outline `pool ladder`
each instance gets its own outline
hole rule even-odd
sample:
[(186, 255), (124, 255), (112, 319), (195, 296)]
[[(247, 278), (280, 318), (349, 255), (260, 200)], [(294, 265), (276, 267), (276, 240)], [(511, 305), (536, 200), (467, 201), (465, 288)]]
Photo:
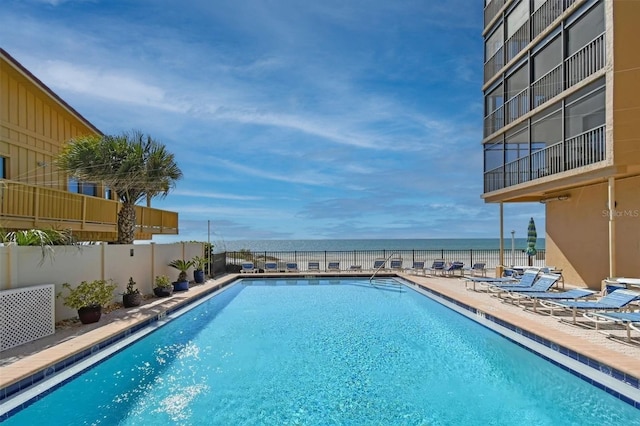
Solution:
[(369, 280), (370, 284), (374, 284), (374, 281), (373, 281), (376, 276), (377, 273), (384, 267), (391, 257), (398, 255), (398, 253), (392, 253), (392, 254), (388, 256), (382, 264), (376, 269), (372, 275)]

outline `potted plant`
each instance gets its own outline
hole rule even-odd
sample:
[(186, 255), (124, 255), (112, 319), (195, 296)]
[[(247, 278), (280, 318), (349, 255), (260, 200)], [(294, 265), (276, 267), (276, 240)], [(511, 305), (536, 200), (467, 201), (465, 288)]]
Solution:
[(182, 259), (177, 259), (170, 262), (168, 266), (178, 269), (180, 272), (177, 280), (173, 283), (174, 291), (184, 291), (189, 289), (189, 283), (187, 277), (187, 270), (194, 265), (191, 260), (187, 261)]
[(204, 283), (205, 279), (204, 268), (207, 262), (207, 259), (201, 256), (195, 256), (191, 261), (193, 265), (194, 269), (194, 281), (199, 284)]
[(117, 286), (110, 280), (96, 280), (89, 282), (83, 281), (77, 287), (72, 288), (69, 283), (63, 283), (61, 286), (69, 291), (69, 295), (63, 296), (62, 292), (58, 293), (58, 297), (63, 297), (63, 301), (64, 305), (77, 310), (80, 321), (84, 324), (93, 323), (99, 321), (102, 311), (102, 307), (106, 306), (113, 300), (113, 293)]
[(136, 283), (131, 276), (127, 285), (126, 292), (122, 293), (123, 299), (123, 306), (126, 308), (138, 306), (140, 305), (142, 299), (142, 295), (140, 293), (139, 289), (135, 288)]
[(160, 275), (155, 277), (155, 286), (153, 290), (155, 295), (159, 297), (168, 297), (172, 295), (173, 291), (173, 286), (169, 279), (166, 275)]

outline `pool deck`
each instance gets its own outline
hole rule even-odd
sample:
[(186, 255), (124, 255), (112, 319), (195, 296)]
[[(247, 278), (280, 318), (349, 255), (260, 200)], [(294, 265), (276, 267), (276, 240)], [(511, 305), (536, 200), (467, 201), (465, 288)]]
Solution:
[[(129, 309), (121, 308), (103, 315), (98, 323), (86, 325), (74, 323), (56, 328), (56, 334), (0, 352), (0, 390), (88, 349), (152, 318), (156, 318), (164, 312), (186, 304), (204, 293), (209, 293), (240, 278), (252, 278), (274, 276), (298, 277), (319, 276), (331, 276), (324, 273), (301, 272), (282, 274), (227, 274), (194, 287), (187, 292), (175, 294), (169, 298), (152, 298), (144, 300), (141, 306)], [(570, 319), (567, 313), (558, 313), (553, 317), (525, 310), (519, 306), (504, 302), (487, 293), (468, 290), (460, 277), (425, 276), (402, 273), (395, 274), (420, 286), (430, 289), (516, 326), (634, 377), (640, 378), (640, 334), (632, 330), (633, 344), (625, 343), (608, 338), (602, 332), (561, 322), (560, 318)], [(619, 337), (626, 337), (626, 331), (621, 326), (601, 326), (602, 330)], [(343, 276), (359, 276), (357, 274), (346, 272)]]

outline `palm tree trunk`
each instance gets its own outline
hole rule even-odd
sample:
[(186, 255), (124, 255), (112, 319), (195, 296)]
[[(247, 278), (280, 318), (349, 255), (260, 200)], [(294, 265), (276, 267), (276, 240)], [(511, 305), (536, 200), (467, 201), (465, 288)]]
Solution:
[(123, 203), (118, 215), (118, 244), (133, 244), (135, 235), (136, 217), (135, 204)]

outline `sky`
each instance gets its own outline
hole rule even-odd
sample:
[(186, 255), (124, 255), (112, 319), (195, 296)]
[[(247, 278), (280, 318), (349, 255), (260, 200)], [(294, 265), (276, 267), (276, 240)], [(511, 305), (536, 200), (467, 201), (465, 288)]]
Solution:
[[(106, 135), (139, 130), (168, 146), (184, 175), (167, 198), (152, 200), (152, 207), (179, 212), (179, 235), (153, 237), (155, 242), (276, 239), (499, 238), (499, 205), (482, 201), (483, 184), (482, 125), (483, 110), (482, 79), (483, 75), (482, 0), (324, 0), (320, 2), (293, 0), (1, 0), (0, 46)], [(538, 203), (504, 204), (504, 237), (525, 237), (530, 216), (535, 218), (539, 237), (544, 235), (544, 206)]]

